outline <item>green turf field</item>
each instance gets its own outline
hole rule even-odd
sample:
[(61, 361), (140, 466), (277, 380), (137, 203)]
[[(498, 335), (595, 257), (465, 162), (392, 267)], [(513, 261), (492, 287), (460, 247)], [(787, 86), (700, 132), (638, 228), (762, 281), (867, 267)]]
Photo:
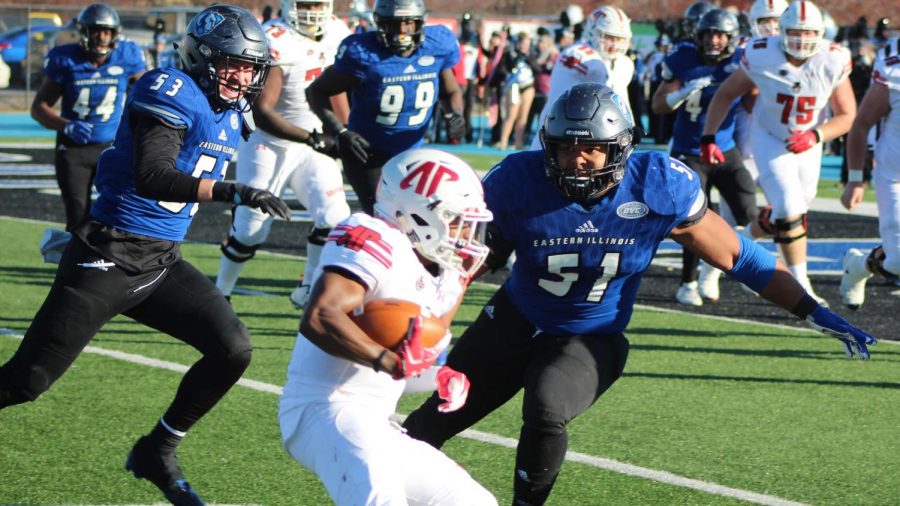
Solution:
[[(703, 318), (686, 314), (637, 310), (630, 327), (631, 354), (625, 375), (595, 406), (570, 425), (570, 458), (583, 462), (566, 462), (549, 505), (685, 505), (742, 503), (785, 504), (884, 505), (900, 503), (900, 487), (895, 467), (900, 448), (897, 425), (900, 418), (900, 349), (887, 342), (873, 348), (873, 360), (866, 363), (845, 359), (837, 341), (813, 333)], [(163, 499), (148, 482), (136, 480), (123, 470), (124, 458), (134, 440), (149, 429), (164, 410), (182, 374), (98, 353), (115, 351), (188, 366), (198, 354), (183, 344), (123, 318), (112, 321), (55, 387), (37, 402), (0, 411), (0, 504), (152, 504)], [(234, 305), (254, 335), (255, 357), (244, 378), (265, 384), (238, 385), (187, 437), (180, 450), (181, 464), (191, 482), (210, 503), (278, 505), (327, 505), (328, 497), (314, 476), (289, 459), (280, 447), (275, 388), (282, 384), (299, 317), (286, 298), (300, 269), (299, 260), (262, 253), (247, 265), (239, 286), (268, 293), (273, 297), (234, 296)], [(55, 267), (41, 263), (36, 247), (44, 225), (0, 218), (0, 329), (0, 363), (11, 355), (19, 342), (8, 334), (23, 334), (52, 282)], [(501, 445), (518, 436), (520, 404), (516, 399), (475, 427), (483, 441), (457, 437), (444, 450), (494, 493), (501, 504), (510, 504), (514, 451)], [(454, 326), (456, 335), (472, 321), (494, 287), (475, 284)], [(217, 269), (219, 253), (214, 245), (186, 244), (185, 257), (211, 276)], [(406, 414), (422, 401), (422, 395), (401, 400), (399, 411)], [(680, 480), (694, 488), (672, 484)]]

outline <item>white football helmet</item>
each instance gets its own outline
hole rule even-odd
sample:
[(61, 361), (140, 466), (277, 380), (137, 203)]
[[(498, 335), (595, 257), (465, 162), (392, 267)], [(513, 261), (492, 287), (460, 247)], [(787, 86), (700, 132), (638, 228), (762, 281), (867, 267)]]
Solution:
[[(817, 53), (822, 46), (825, 28), (822, 14), (818, 7), (810, 1), (798, 0), (789, 5), (780, 18), (781, 37), (783, 50), (788, 54), (799, 59), (806, 59)], [(813, 36), (788, 35), (788, 30), (807, 30), (816, 32)]]
[(779, 21), (782, 14), (787, 8), (788, 4), (786, 0), (755, 0), (751, 7), (748, 15), (751, 33), (755, 37), (763, 37), (775, 35), (779, 35)]
[(493, 218), (484, 201), (484, 193), (479, 177), (467, 163), (456, 157), (440, 150), (420, 148), (406, 151), (391, 158), (383, 167), (374, 207), (376, 215), (403, 231), (421, 256), (445, 268), (454, 270), (471, 277), (481, 266), (490, 251), (484, 243), (486, 224)]
[[(281, 15), (285, 22), (292, 26), (302, 34), (311, 38), (320, 38), (325, 35), (328, 23), (332, 17), (333, 9), (333, 0), (281, 0)], [(322, 6), (318, 9), (311, 9), (310, 6)]]
[(623, 10), (613, 6), (603, 6), (593, 10), (587, 20), (586, 38), (589, 44), (597, 50), (603, 58), (613, 59), (620, 55), (624, 55), (629, 48), (632, 35), (631, 26), (631, 20)]

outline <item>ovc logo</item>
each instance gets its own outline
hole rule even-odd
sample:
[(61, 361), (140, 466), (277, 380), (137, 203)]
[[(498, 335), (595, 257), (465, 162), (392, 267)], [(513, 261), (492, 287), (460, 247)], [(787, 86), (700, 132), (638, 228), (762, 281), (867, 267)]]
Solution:
[(648, 206), (643, 203), (634, 201), (619, 205), (616, 211), (617, 215), (625, 219), (638, 219), (646, 216), (649, 212)]

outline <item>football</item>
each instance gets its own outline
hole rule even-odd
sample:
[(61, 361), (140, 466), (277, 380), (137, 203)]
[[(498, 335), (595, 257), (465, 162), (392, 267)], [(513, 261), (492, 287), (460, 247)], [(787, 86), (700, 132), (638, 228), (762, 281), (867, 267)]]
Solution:
[[(382, 299), (371, 301), (349, 313), (350, 318), (373, 340), (387, 348), (392, 349), (396, 348), (406, 336), (411, 320), (422, 313), (419, 305), (409, 301), (394, 299)], [(421, 345), (425, 348), (431, 348), (441, 341), (445, 335), (447, 330), (439, 319), (427, 316), (422, 317)]]

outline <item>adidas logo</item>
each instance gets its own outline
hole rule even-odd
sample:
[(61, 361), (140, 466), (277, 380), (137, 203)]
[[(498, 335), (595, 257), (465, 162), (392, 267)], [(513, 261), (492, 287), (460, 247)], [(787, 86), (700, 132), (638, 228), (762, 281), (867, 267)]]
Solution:
[(404, 74), (414, 73), (417, 72), (416, 68), (411, 64), (407, 66), (408, 67), (404, 70)]
[(580, 226), (575, 229), (576, 233), (594, 233), (599, 232), (599, 229), (595, 227), (590, 219)]
[(99, 72), (95, 72), (91, 77), (91, 79), (97, 79), (101, 78), (101, 74)]
[(491, 319), (494, 319), (494, 306), (492, 305), (488, 305), (484, 306), (483, 310), (487, 316)]
[(227, 135), (224, 129), (222, 129), (218, 137), (220, 139), (218, 140), (227, 141), (228, 139)]

